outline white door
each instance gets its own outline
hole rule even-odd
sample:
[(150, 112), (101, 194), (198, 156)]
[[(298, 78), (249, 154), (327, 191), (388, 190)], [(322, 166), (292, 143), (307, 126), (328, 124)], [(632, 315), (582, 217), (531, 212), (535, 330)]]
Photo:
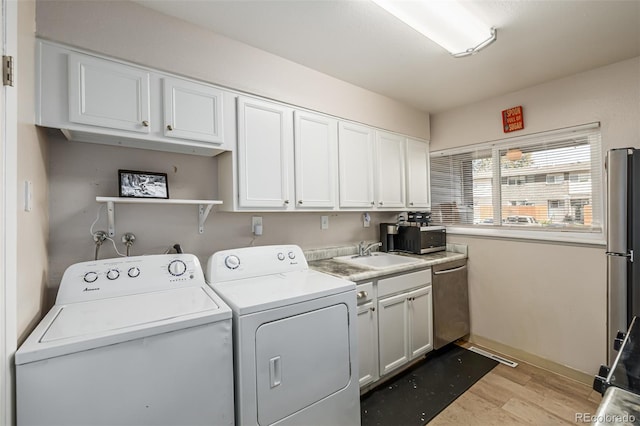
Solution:
[[(17, 286), (17, 260), (15, 254), (17, 250), (17, 170), (18, 164), (17, 143), (17, 88), (19, 84), (34, 84), (27, 80), (22, 81), (14, 72), (14, 86), (0, 86), (0, 195), (0, 242), (0, 314), (0, 424), (7, 425), (15, 424), (14, 407), (14, 382), (13, 355), (17, 348)], [(0, 44), (3, 56), (12, 56), (16, 65), (17, 59), (17, 14), (18, 2), (2, 0), (0, 10)]]
[(238, 97), (238, 157), (239, 207), (288, 209), (291, 201), (291, 190), (293, 183), (293, 156), (292, 152), (293, 138), (293, 122), (291, 109), (278, 104), (245, 97)]
[(299, 111), (294, 111), (295, 143), (295, 182), (296, 208), (334, 208), (336, 204), (337, 166), (338, 159), (337, 146), (337, 120), (316, 114)]
[(378, 313), (379, 355), (380, 375), (382, 376), (409, 361), (408, 343), (407, 304), (407, 297), (405, 293), (400, 295), (392, 296), (378, 301)]
[(215, 143), (222, 143), (223, 139), (222, 122), (222, 92), (216, 88), (184, 80), (165, 77), (163, 81), (164, 111), (164, 135), (168, 137)]
[(429, 143), (412, 139), (407, 139), (407, 154), (406, 158), (407, 174), (407, 207), (412, 208), (428, 208), (430, 207), (429, 158)]
[(407, 296), (408, 304), (408, 313), (410, 351), (412, 359), (425, 353), (433, 349), (432, 327), (432, 301), (431, 286), (410, 292)]
[[(340, 304), (262, 324), (256, 331), (255, 341), (256, 349), (255, 355), (257, 410), (258, 423), (262, 425), (270, 425), (303, 409), (341, 390), (349, 383), (351, 376), (349, 341), (348, 310), (346, 305)], [(290, 424), (296, 424), (290, 417)]]
[(362, 387), (378, 379), (378, 366), (377, 357), (378, 353), (377, 330), (377, 317), (375, 311), (375, 306), (373, 300), (358, 306), (357, 315), (358, 342), (359, 362), (359, 385)]
[(70, 54), (68, 59), (69, 73), (69, 118), (72, 122), (114, 129), (145, 133), (150, 133), (149, 109), (150, 105), (149, 90), (149, 72), (125, 65), (83, 55)]
[(376, 131), (376, 196), (377, 206), (380, 208), (405, 208), (405, 149), (406, 141), (404, 137), (396, 134), (386, 132)]
[(373, 181), (374, 130), (368, 127), (350, 123), (340, 122), (338, 143), (339, 151), (339, 179), (340, 207), (350, 207), (371, 208), (375, 205)]

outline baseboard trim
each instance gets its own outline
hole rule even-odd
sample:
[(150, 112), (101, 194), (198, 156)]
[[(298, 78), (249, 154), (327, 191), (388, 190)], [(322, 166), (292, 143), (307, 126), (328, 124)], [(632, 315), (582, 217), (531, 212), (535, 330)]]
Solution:
[(588, 374), (569, 367), (510, 346), (474, 334), (468, 335), (468, 342), (476, 344), (487, 350), (495, 352), (500, 355), (518, 360), (563, 376), (587, 385), (591, 386), (593, 383), (594, 376)]

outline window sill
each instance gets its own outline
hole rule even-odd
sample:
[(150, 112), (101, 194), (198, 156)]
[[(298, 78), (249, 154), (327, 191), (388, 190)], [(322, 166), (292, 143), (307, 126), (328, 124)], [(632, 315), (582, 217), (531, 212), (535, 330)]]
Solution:
[(551, 231), (541, 231), (521, 230), (509, 228), (502, 229), (494, 227), (475, 227), (453, 226), (446, 226), (447, 234), (454, 235), (462, 235), (493, 238), (538, 242), (573, 244), (598, 247), (606, 247), (606, 239), (604, 233), (590, 233)]

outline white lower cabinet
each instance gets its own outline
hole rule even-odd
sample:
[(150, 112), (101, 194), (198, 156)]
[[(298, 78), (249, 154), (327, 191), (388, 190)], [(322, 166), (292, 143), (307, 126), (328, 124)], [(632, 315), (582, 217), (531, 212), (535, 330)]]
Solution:
[(378, 300), (378, 305), (380, 360), (380, 376), (384, 375), (433, 349), (432, 334), (432, 314), (431, 285), (409, 292)]
[(358, 285), (358, 300), (357, 321), (358, 337), (359, 359), (359, 382), (361, 388), (378, 380), (379, 376), (378, 371), (378, 330), (377, 326), (378, 320), (373, 292), (373, 283), (367, 283)]
[(358, 284), (358, 321), (360, 364), (360, 387), (363, 388), (373, 384), (382, 376), (401, 371), (402, 367), (433, 349), (432, 293), (431, 288), (431, 270), (428, 269), (376, 280), (372, 283)]

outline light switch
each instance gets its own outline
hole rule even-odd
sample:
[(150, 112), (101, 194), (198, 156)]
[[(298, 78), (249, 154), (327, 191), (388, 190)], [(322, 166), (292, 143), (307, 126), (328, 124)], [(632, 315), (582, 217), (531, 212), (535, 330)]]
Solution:
[(321, 229), (323, 230), (327, 230), (329, 227), (329, 220), (328, 216), (321, 216)]
[(30, 181), (25, 181), (24, 184), (24, 211), (28, 212), (32, 211), (33, 197), (33, 183)]

